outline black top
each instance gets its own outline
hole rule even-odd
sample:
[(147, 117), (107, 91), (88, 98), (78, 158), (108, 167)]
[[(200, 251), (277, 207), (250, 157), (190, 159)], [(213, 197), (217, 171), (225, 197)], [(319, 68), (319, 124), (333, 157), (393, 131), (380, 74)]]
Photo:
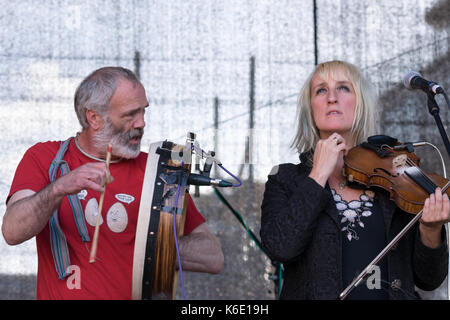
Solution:
[[(385, 227), (382, 214), (379, 205), (374, 197), (374, 192), (367, 190), (360, 196), (360, 200), (355, 200), (348, 202), (344, 200), (333, 188), (331, 191), (338, 210), (339, 221), (342, 233), (342, 274), (344, 287), (347, 287), (364, 269), (386, 246)], [(382, 259), (379, 263), (360, 285), (353, 289), (346, 299), (350, 300), (354, 299), (371, 300), (388, 300), (388, 277), (386, 260)]]
[[(284, 269), (281, 299), (337, 299), (340, 293), (345, 289), (342, 277), (342, 242), (346, 237), (341, 229), (335, 202), (328, 186), (324, 188), (308, 177), (311, 167), (302, 159), (302, 164), (280, 164), (267, 179), (262, 205), (261, 226), (260, 233), (263, 247), (270, 255), (272, 259), (283, 263)], [(418, 227), (416, 224), (389, 253), (383, 259), (388, 262), (389, 299), (415, 299), (415, 286), (425, 290), (433, 290), (441, 284), (447, 275), (448, 253), (445, 228), (442, 228), (442, 245), (433, 249), (426, 247), (421, 241)], [(382, 213), (385, 229), (386, 241), (391, 241), (414, 216), (399, 210), (393, 201), (389, 200), (389, 193), (377, 190), (375, 197)]]

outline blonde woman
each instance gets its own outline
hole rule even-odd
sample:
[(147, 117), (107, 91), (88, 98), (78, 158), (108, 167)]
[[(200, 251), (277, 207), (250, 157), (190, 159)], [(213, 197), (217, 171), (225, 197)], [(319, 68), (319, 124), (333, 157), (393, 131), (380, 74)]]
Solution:
[[(280, 299), (337, 299), (342, 291), (410, 220), (411, 216), (397, 208), (387, 193), (382, 190), (355, 189), (347, 186), (342, 172), (344, 155), (352, 147), (364, 141), (374, 132), (376, 111), (376, 100), (370, 85), (354, 65), (341, 61), (330, 61), (318, 65), (305, 82), (300, 94), (298, 105), (298, 130), (293, 144), (299, 151), (301, 164), (279, 164), (275, 174), (269, 175), (262, 204), (261, 237), (264, 248), (277, 260), (284, 264), (284, 281)], [(450, 218), (450, 206), (448, 197), (437, 190), (426, 200), (422, 219), (381, 262), (366, 281), (353, 290), (347, 299), (419, 299), (414, 286), (426, 290), (433, 290), (441, 284), (447, 275), (448, 255), (444, 225)]]

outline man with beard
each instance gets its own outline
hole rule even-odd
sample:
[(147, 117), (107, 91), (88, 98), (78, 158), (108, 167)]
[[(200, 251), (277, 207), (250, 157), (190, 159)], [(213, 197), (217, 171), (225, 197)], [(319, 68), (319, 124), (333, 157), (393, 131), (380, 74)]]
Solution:
[[(18, 166), (7, 200), (7, 208), (3, 219), (2, 232), (7, 243), (14, 246), (36, 236), (38, 258), (37, 299), (131, 299), (133, 252), (140, 197), (148, 154), (139, 151), (145, 124), (144, 114), (148, 104), (144, 87), (130, 70), (119, 67), (107, 67), (96, 70), (84, 79), (76, 90), (74, 102), (76, 113), (82, 128), (81, 132), (65, 141), (50, 141), (37, 144), (28, 149)], [(205, 220), (197, 210), (189, 195), (184, 234), (180, 241), (180, 254), (183, 270), (213, 273), (219, 273), (223, 265), (223, 255), (219, 241), (209, 230)], [(85, 239), (92, 239), (97, 218), (98, 200), (108, 182), (103, 205), (105, 214), (101, 219), (101, 239), (98, 246), (96, 263), (89, 263), (89, 243)], [(107, 147), (111, 143), (113, 147), (109, 170), (105, 163)]]

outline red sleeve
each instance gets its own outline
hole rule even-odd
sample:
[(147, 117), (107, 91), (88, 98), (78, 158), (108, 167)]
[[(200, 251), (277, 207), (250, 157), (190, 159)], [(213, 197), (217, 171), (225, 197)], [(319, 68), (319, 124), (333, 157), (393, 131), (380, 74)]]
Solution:
[(200, 213), (196, 207), (190, 195), (188, 194), (187, 193), (188, 200), (186, 216), (185, 224), (184, 229), (184, 235), (188, 235), (190, 233), (198, 226), (206, 221), (205, 219)]
[(38, 192), (50, 183), (48, 172), (52, 159), (56, 153), (58, 146), (58, 142), (51, 142), (49, 143), (38, 143), (27, 150), (19, 164), (16, 170), (6, 202), (7, 203), (11, 196), (17, 191), (25, 189), (30, 189), (36, 192)]

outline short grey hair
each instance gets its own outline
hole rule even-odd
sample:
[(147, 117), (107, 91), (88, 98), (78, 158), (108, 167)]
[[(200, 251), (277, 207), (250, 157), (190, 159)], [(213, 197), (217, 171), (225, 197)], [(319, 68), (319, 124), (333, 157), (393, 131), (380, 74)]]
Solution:
[(137, 77), (131, 70), (121, 67), (104, 67), (94, 71), (83, 80), (78, 87), (75, 93), (74, 100), (74, 108), (81, 126), (83, 130), (89, 128), (89, 124), (86, 117), (86, 110), (92, 110), (98, 113), (103, 117), (105, 117), (109, 108), (109, 103), (116, 89), (118, 79), (122, 78), (130, 81), (135, 85), (140, 82)]

